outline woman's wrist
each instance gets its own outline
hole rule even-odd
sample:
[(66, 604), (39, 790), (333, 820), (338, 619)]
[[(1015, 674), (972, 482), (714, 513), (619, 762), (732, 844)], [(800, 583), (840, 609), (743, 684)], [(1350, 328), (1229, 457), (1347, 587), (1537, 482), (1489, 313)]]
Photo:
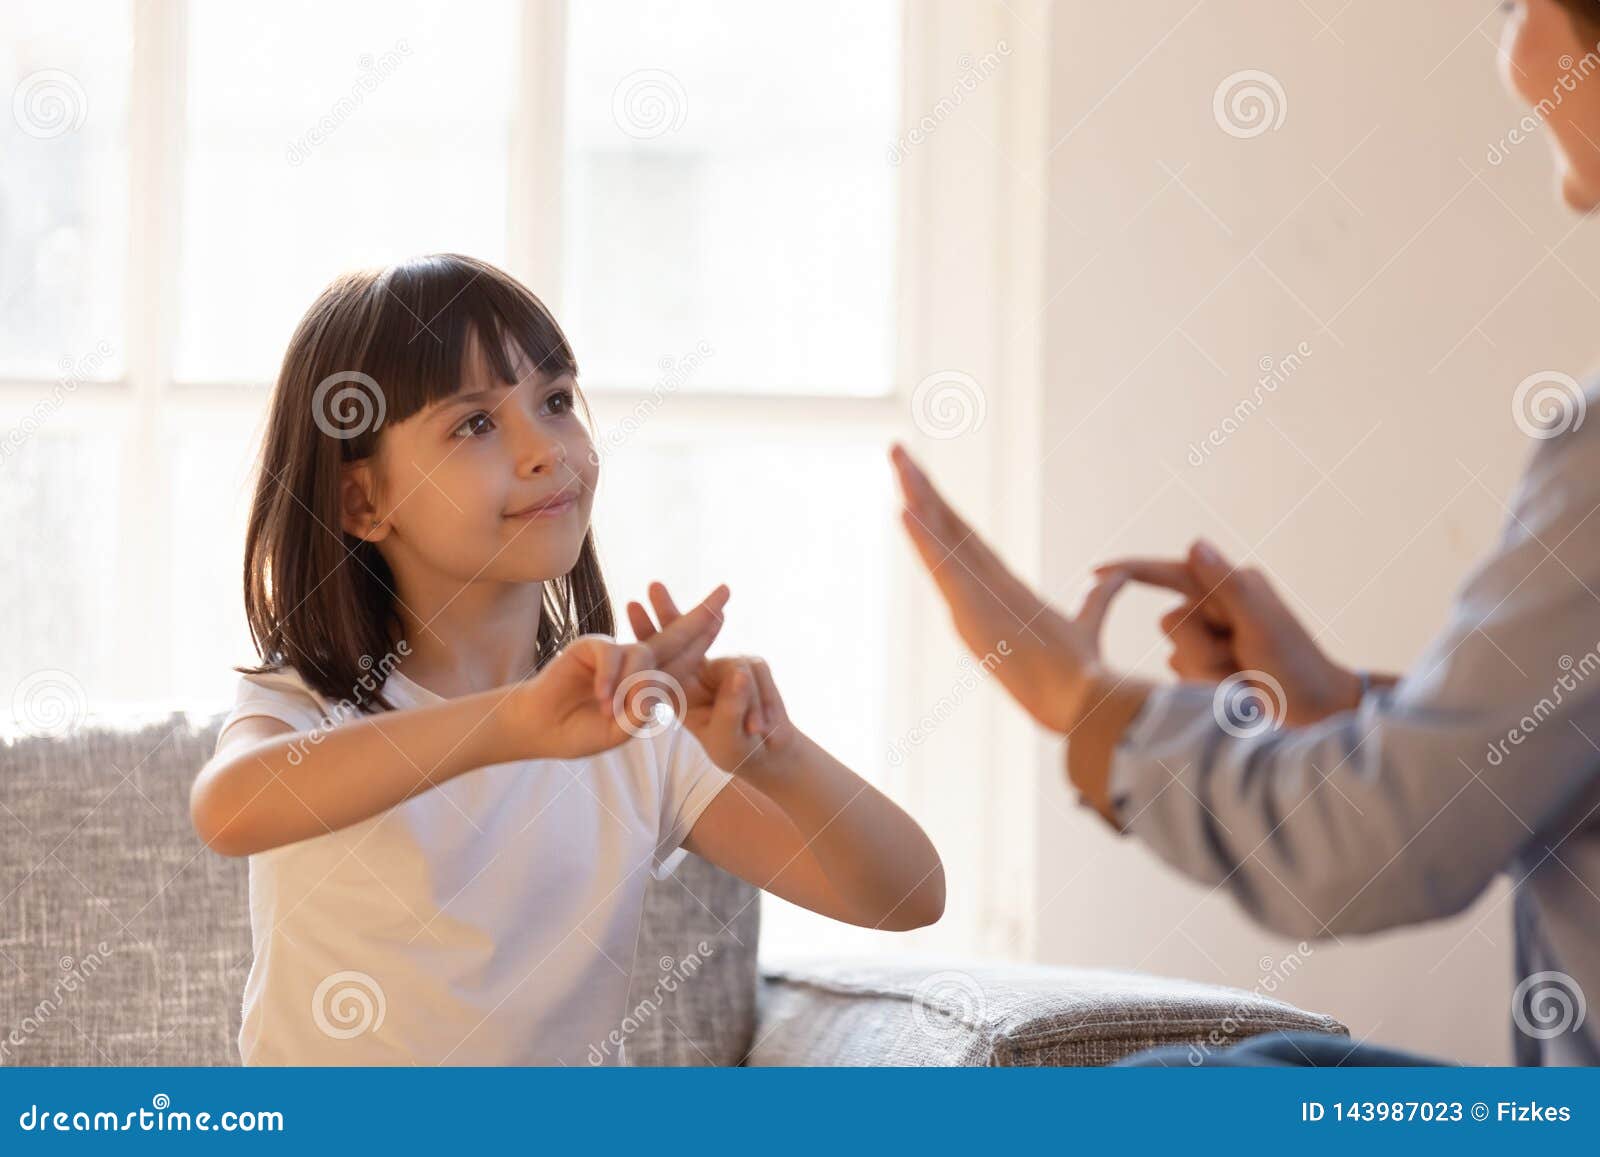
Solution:
[(1069, 779), (1078, 792), (1080, 802), (1092, 808), (1114, 827), (1120, 829), (1110, 791), (1110, 775), (1115, 749), (1129, 726), (1142, 709), (1154, 686), (1148, 682), (1097, 668), (1086, 673), (1083, 704), (1073, 725), (1067, 733), (1067, 769)]

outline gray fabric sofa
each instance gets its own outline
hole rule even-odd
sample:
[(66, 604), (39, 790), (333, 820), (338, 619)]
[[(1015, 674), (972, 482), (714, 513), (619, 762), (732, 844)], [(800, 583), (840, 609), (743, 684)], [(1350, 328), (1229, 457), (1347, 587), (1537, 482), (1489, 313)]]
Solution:
[[(192, 778), (213, 752), (221, 714), (88, 718), (62, 734), (11, 736), (0, 745), (0, 1065), (236, 1065), (242, 988), (251, 958), (245, 862), (211, 853), (188, 824), (187, 795)], [(1129, 973), (940, 961), (842, 962), (760, 971), (756, 957), (760, 913), (755, 889), (691, 856), (669, 880), (652, 883), (634, 973), (630, 1011), (617, 1028), (630, 1063), (644, 1065), (1095, 1065), (1155, 1044), (1189, 1044), (1201, 1049), (1282, 1027), (1345, 1034), (1337, 1020), (1243, 991)], [(615, 1042), (595, 1042), (600, 1056)]]

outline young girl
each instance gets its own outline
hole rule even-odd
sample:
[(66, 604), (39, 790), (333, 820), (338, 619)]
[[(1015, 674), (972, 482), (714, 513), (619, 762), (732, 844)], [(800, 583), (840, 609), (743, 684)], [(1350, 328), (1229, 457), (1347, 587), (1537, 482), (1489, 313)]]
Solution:
[[(448, 254), (338, 278), (312, 305), (291, 340), (274, 393), (246, 541), (244, 601), (262, 666), (242, 671), (236, 703), (191, 791), (192, 822), (208, 846), (225, 855), (248, 855), (254, 955), (238, 1042), (244, 1064), (581, 1064), (623, 1017), (645, 890), (690, 851), (775, 894), (841, 921), (888, 930), (925, 926), (943, 914), (944, 884), (940, 857), (916, 823), (790, 723), (766, 663), (751, 657), (706, 658), (730, 594), (724, 585), (685, 615), (659, 583), (648, 592), (660, 626), (639, 602), (627, 606), (639, 643), (619, 644), (589, 522), (599, 460), (575, 409), (577, 362), (556, 320), (525, 287), (489, 264)], [(663, 727), (648, 707), (669, 696), (678, 719)]]

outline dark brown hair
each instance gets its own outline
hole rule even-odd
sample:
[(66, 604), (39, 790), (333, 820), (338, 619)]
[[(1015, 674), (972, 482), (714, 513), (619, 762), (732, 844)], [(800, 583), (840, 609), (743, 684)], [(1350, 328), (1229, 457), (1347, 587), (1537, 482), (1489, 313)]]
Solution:
[[(272, 396), (246, 535), (243, 578), (246, 618), (262, 666), (234, 668), (244, 674), (264, 674), (292, 666), (308, 685), (334, 702), (350, 700), (363, 712), (393, 709), (379, 691), (392, 657), (375, 678), (371, 669), (394, 649), (400, 626), (392, 573), (375, 544), (342, 531), (339, 493), (342, 464), (374, 457), (383, 423), (401, 421), (458, 390), (473, 333), (497, 377), (508, 385), (518, 381), (506, 344), (513, 341), (542, 374), (577, 373), (576, 359), (560, 326), (542, 302), (511, 276), (486, 262), (454, 254), (434, 254), (338, 277), (311, 305), (290, 340)], [(614, 620), (591, 529), (571, 572), (546, 582), (537, 638), (537, 669), (580, 633), (614, 633)]]

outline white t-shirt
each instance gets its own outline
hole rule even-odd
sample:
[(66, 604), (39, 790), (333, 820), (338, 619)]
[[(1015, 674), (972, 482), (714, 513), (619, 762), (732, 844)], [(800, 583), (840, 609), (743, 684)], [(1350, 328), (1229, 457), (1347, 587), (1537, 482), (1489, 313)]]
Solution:
[[(244, 993), (239, 1048), (244, 1065), (579, 1065), (627, 1063), (608, 1042), (623, 1019), (647, 884), (670, 874), (686, 853), (680, 846), (704, 809), (729, 780), (690, 733), (676, 721), (656, 735), (632, 739), (600, 755), (576, 760), (526, 760), (474, 769), (357, 824), (248, 857), (254, 959)], [(349, 718), (289, 670), (241, 677), (235, 705), (222, 726), (248, 716), (270, 715), (303, 732)], [(383, 686), (384, 695), (402, 709), (446, 701), (395, 671)]]

